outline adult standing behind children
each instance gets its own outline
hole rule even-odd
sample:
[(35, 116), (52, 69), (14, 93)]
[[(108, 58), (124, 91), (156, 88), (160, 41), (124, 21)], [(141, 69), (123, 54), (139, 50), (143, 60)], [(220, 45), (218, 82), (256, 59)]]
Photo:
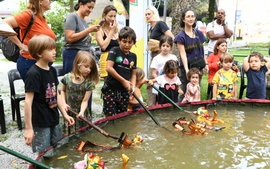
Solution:
[[(266, 57), (264, 57), (261, 53), (257, 52), (252, 52), (249, 56), (244, 59), (244, 64), (243, 62), (244, 69), (246, 73), (248, 81), (247, 83), (246, 98), (251, 99), (266, 99), (266, 73), (270, 68), (270, 59)], [(262, 63), (265, 62), (265, 64)]]
[[(180, 53), (180, 62), (179, 77), (182, 84), (181, 87), (182, 91), (186, 92), (186, 87), (188, 83), (187, 74), (188, 73), (190, 68), (189, 65), (189, 61), (194, 58), (199, 57), (203, 62), (204, 58), (204, 55), (203, 44), (206, 40), (205, 36), (203, 34), (200, 30), (196, 29), (195, 30), (196, 25), (195, 20), (196, 20), (196, 16), (194, 11), (190, 9), (185, 9), (182, 13), (180, 21), (180, 27), (184, 29), (183, 30), (179, 32), (177, 36), (175, 37), (174, 41), (177, 45), (178, 49)], [(184, 95), (181, 95), (179, 101), (182, 101)], [(203, 68), (196, 67), (199, 68), (201, 72)]]
[(3, 20), (13, 28), (15, 28), (19, 27), (21, 31), (20, 32), (20, 37), (23, 37), (24, 34), (32, 17), (32, 12), (34, 15), (34, 22), (31, 28), (27, 34), (25, 38), (23, 44), (17, 36), (12, 36), (8, 37), (20, 48), (20, 53), (19, 57), (17, 61), (17, 68), (23, 81), (25, 81), (25, 77), (27, 72), (36, 62), (35, 58), (31, 56), (29, 52), (28, 51), (28, 41), (35, 35), (43, 34), (49, 36), (55, 40), (56, 38), (55, 34), (54, 33), (48, 25), (48, 24), (44, 15), (44, 12), (50, 10), (50, 6), (51, 2), (50, 0), (29, 0), (26, 10), (25, 10), (19, 14), (16, 15)]
[[(71, 13), (67, 15), (65, 23), (65, 43), (62, 54), (63, 62), (63, 70), (65, 74), (71, 72), (73, 67), (73, 63), (78, 51), (81, 50), (85, 51), (90, 52), (91, 38), (91, 32), (97, 32), (101, 26), (97, 25), (91, 26), (89, 27), (85, 19), (91, 13), (93, 9), (95, 4), (95, 0), (78, 0), (78, 2), (74, 7), (74, 8), (76, 12)], [(92, 95), (91, 95), (89, 100), (88, 107), (91, 112)]]
[[(91, 120), (90, 113), (88, 109), (87, 110), (88, 104), (88, 102), (92, 92), (95, 88), (95, 85), (99, 82), (99, 78), (97, 66), (95, 61), (93, 57), (90, 52), (84, 51), (79, 51), (76, 56), (74, 62), (72, 72), (70, 73), (65, 74), (62, 80), (60, 81), (63, 83), (62, 88), (62, 99), (64, 99), (64, 102), (67, 103), (66, 107), (66, 111), (68, 111), (69, 106), (73, 111), (78, 112), (78, 116), (76, 117), (86, 117), (86, 118)], [(75, 131), (79, 127), (83, 127), (82, 125), (78, 124), (76, 119), (75, 122)]]
[(97, 25), (91, 26), (89, 27), (85, 19), (91, 13), (93, 9), (95, 4), (95, 0), (78, 0), (78, 2), (74, 7), (74, 8), (76, 12), (71, 13), (67, 15), (64, 28), (65, 30), (65, 43), (62, 54), (63, 60), (63, 69), (65, 74), (72, 71), (73, 63), (77, 53), (80, 50), (82, 50), (90, 52), (91, 38), (90, 32), (97, 32), (101, 26)]
[(100, 30), (96, 32), (96, 39), (98, 43), (101, 48), (100, 65), (100, 77), (105, 79), (104, 80), (105, 82), (108, 75), (108, 74), (106, 70), (107, 64), (107, 59), (109, 51), (109, 50), (115, 46), (119, 46), (119, 44), (117, 40), (118, 36), (118, 25), (116, 19), (117, 14), (117, 10), (113, 5), (109, 5), (105, 7), (102, 14), (102, 21), (100, 22), (100, 26), (101, 26)]
[[(145, 17), (146, 23), (150, 24), (150, 28), (148, 32), (148, 41), (155, 40), (157, 40), (153, 46), (152, 44), (151, 57), (150, 62), (149, 66), (150, 66), (153, 59), (158, 53), (159, 55), (159, 44), (158, 42), (164, 34), (165, 35), (172, 37), (174, 40), (174, 36), (171, 31), (167, 25), (164, 21), (160, 21), (160, 17), (157, 9), (153, 6), (146, 8)], [(150, 86), (147, 87), (148, 99), (148, 106), (150, 106), (155, 105), (156, 97), (156, 95), (152, 93), (152, 87)], [(154, 78), (152, 75), (151, 70), (149, 67), (148, 79), (152, 79)]]
[(26, 92), (24, 108), (25, 130), (24, 138), (27, 145), (32, 145), (33, 152), (38, 152), (39, 154), (45, 151), (48, 147), (53, 146), (57, 143), (58, 140), (62, 138), (62, 133), (61, 126), (59, 123), (59, 115), (58, 108), (59, 108), (64, 118), (68, 121), (70, 125), (74, 125), (74, 119), (67, 114), (64, 108), (64, 104), (61, 99), (57, 87), (59, 82), (58, 81), (56, 72), (55, 68), (49, 65), (50, 62), (54, 62), (56, 57), (56, 50), (55, 52), (56, 45), (54, 40), (48, 36), (44, 35), (37, 35), (30, 40), (28, 44), (28, 48), (31, 56), (32, 56), (38, 61), (28, 70), (25, 81), (25, 94)]
[(125, 27), (120, 30), (119, 35), (118, 41), (119, 43), (119, 47), (114, 47), (110, 50), (107, 61), (107, 68), (108, 76), (106, 80), (102, 89), (103, 99), (103, 113), (107, 116), (111, 116), (115, 114), (127, 111), (128, 106), (129, 102), (129, 97), (130, 93), (134, 91), (136, 83), (136, 75), (137, 57), (135, 53), (129, 51), (136, 42), (136, 35), (133, 29), (129, 27)]
[(208, 45), (208, 57), (214, 51), (214, 47), (216, 43), (219, 38), (229, 38), (233, 35), (233, 31), (228, 27), (228, 23), (225, 20), (225, 15), (226, 17), (225, 10), (223, 9), (219, 9), (217, 12), (216, 16), (216, 20), (215, 20), (212, 22), (208, 23), (206, 31), (207, 35), (209, 38), (210, 39)]

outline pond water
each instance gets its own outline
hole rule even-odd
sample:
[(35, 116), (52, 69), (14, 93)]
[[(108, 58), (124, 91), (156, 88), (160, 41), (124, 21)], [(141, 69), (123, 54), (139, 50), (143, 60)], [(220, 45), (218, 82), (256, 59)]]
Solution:
[[(138, 169), (167, 168), (171, 169), (184, 168), (250, 168), (261, 168), (270, 167), (270, 111), (269, 106), (265, 107), (259, 107), (227, 105), (226, 106), (208, 107), (209, 113), (213, 115), (213, 110), (217, 110), (218, 114), (217, 118), (223, 120), (226, 124), (213, 124), (217, 127), (227, 127), (221, 131), (217, 131), (208, 130), (208, 135), (185, 135), (178, 131), (175, 131), (171, 124), (176, 118), (183, 117), (196, 119), (196, 116), (173, 108), (169, 108), (152, 111), (151, 112), (163, 127), (158, 127), (146, 113), (138, 114), (115, 120), (102, 127), (106, 131), (112, 135), (119, 136), (123, 132), (128, 133), (131, 140), (137, 134), (143, 137), (144, 141), (140, 145), (125, 149), (119, 149), (112, 151), (97, 152), (96, 154), (100, 156), (106, 162), (106, 166), (110, 169), (120, 169), (122, 164), (121, 154), (125, 154), (130, 158), (127, 168)], [(114, 146), (118, 145), (118, 141), (111, 138), (107, 138), (94, 130), (88, 131), (71, 141), (66, 145), (56, 150), (55, 158), (51, 160), (45, 160), (44, 163), (54, 168), (73, 168), (73, 164), (78, 161), (83, 160), (83, 156), (75, 149), (80, 140), (89, 141), (100, 144)], [(187, 110), (192, 111), (197, 109), (197, 107), (188, 107)], [(69, 155), (68, 157), (60, 160), (58, 157)]]

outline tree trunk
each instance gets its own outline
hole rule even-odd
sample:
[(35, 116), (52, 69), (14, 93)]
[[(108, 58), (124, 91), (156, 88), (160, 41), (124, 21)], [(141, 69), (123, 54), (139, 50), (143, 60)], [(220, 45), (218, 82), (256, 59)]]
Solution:
[(214, 13), (216, 10), (216, 5), (215, 0), (209, 0), (209, 5), (208, 12), (209, 10), (207, 21), (207, 23), (212, 22), (214, 19)]
[(74, 0), (70, 0), (70, 12), (73, 12), (74, 10)]

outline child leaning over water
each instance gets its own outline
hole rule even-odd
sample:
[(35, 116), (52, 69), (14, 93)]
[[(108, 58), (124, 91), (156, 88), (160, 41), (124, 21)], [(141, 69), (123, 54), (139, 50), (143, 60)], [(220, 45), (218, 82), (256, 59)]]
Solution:
[[(164, 71), (164, 74), (157, 77), (157, 78), (150, 80), (149, 81), (149, 85), (153, 85), (156, 81), (159, 86), (159, 90), (161, 91), (171, 99), (172, 101), (177, 102), (178, 102), (178, 95), (181, 94), (179, 95), (183, 94), (183, 92), (180, 88), (181, 83), (179, 77), (177, 76), (179, 68), (179, 66), (178, 61), (172, 60), (170, 60), (165, 63), (163, 71)], [(170, 103), (170, 101), (165, 97), (162, 94), (158, 93), (157, 101), (159, 105), (160, 104)]]
[[(79, 51), (76, 56), (73, 63), (73, 68), (71, 72), (72, 73), (69, 73), (65, 74), (61, 81), (63, 83), (62, 88), (62, 98), (66, 104), (66, 111), (70, 108), (74, 111), (78, 113), (77, 118), (81, 117), (90, 116), (90, 113), (88, 108), (87, 110), (88, 104), (88, 102), (93, 90), (95, 89), (95, 86), (99, 81), (98, 69), (97, 68), (96, 63), (93, 57), (89, 52), (85, 51)], [(75, 121), (75, 129), (76, 131), (77, 127), (82, 127), (82, 123), (78, 125), (76, 119)], [(71, 116), (75, 117), (75, 115)]]
[(217, 71), (214, 77), (212, 82), (213, 84), (213, 96), (212, 100), (229, 99), (237, 99), (237, 76), (236, 72), (231, 69), (233, 64), (234, 58), (231, 54), (227, 53), (220, 55), (220, 62), (221, 66), (220, 70)]
[[(261, 53), (257, 52), (252, 52), (249, 56), (244, 59), (244, 64), (243, 62), (244, 69), (246, 73), (248, 81), (247, 83), (246, 98), (251, 99), (265, 99), (266, 97), (266, 73), (270, 68), (270, 58), (266, 57), (264, 57)], [(265, 64), (263, 63), (264, 61), (265, 63)]]
[[(143, 102), (145, 106), (148, 105), (144, 102), (143, 101), (143, 99), (140, 89), (142, 86), (142, 85), (147, 83), (148, 81), (149, 80), (145, 79), (145, 73), (142, 68), (137, 67), (136, 70), (136, 85), (134, 93), (135, 91), (135, 93), (142, 102)], [(129, 99), (128, 111), (135, 111), (136, 109), (141, 107), (140, 103), (139, 103), (133, 95), (131, 95)]]
[(32, 145), (33, 152), (37, 152), (40, 154), (45, 151), (48, 147), (53, 146), (57, 143), (58, 140), (62, 138), (62, 132), (61, 127), (59, 123), (59, 115), (58, 108), (59, 108), (64, 118), (68, 121), (70, 125), (74, 125), (74, 119), (65, 112), (64, 105), (57, 90), (58, 81), (56, 71), (54, 67), (50, 66), (49, 62), (54, 62), (56, 57), (56, 50), (55, 52), (56, 45), (54, 40), (48, 36), (44, 35), (39, 35), (32, 37), (28, 44), (28, 48), (30, 55), (36, 59), (37, 61), (28, 71), (26, 75), (25, 84), (25, 102), (24, 107), (25, 131), (24, 136), (26, 145)]
[(136, 42), (136, 35), (133, 29), (129, 27), (125, 27), (120, 30), (119, 35), (118, 41), (119, 43), (119, 47), (113, 47), (110, 51), (107, 60), (107, 68), (108, 76), (106, 80), (102, 89), (103, 99), (103, 113), (107, 116), (111, 116), (115, 114), (127, 111), (129, 100), (129, 96), (135, 88), (136, 78), (137, 55), (129, 51)]

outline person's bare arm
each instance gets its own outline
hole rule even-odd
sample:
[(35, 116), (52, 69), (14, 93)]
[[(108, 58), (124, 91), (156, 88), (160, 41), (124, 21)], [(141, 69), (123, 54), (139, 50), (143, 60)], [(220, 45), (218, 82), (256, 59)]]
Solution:
[(225, 33), (224, 35), (214, 34), (214, 31), (212, 30), (207, 32), (207, 36), (212, 40), (217, 40), (221, 38), (226, 38)]
[(26, 145), (30, 145), (29, 146), (32, 144), (34, 137), (34, 133), (32, 123), (32, 105), (34, 96), (34, 92), (28, 92), (25, 94), (24, 111), (25, 128), (25, 131), (24, 136)]
[(115, 35), (115, 30), (116, 30), (118, 26), (116, 20), (113, 25), (112, 23), (110, 26), (110, 30), (108, 34), (105, 36), (107, 36), (105, 40), (104, 41), (103, 37), (105, 33), (101, 28), (100, 30), (96, 32), (96, 39), (98, 43), (102, 50), (105, 50), (108, 46), (110, 42), (113, 37), (114, 33)]
[(212, 100), (216, 100), (217, 98), (217, 84), (215, 84), (217, 83), (213, 84), (213, 95)]
[(81, 39), (86, 36), (92, 32), (97, 32), (99, 30), (100, 26), (98, 25), (93, 25), (95, 26), (91, 26), (84, 30), (80, 32), (77, 32), (77, 34), (74, 30), (66, 29), (65, 31), (66, 39), (68, 43), (72, 43), (77, 41)]
[(250, 67), (248, 62), (248, 58), (250, 57), (246, 57), (245, 59), (244, 57), (243, 66), (245, 72), (248, 71), (248, 70)]
[(81, 112), (79, 112), (77, 117), (80, 117), (78, 116), (83, 117), (84, 117), (85, 110), (86, 110), (88, 106), (88, 102), (91, 95), (92, 91), (86, 91), (83, 99), (81, 104), (80, 111)]
[[(131, 82), (126, 80), (127, 79), (125, 79), (120, 75), (119, 75), (113, 67), (114, 66), (114, 62), (110, 60), (107, 60), (107, 66), (106, 71), (113, 77), (121, 83), (122, 83), (124, 87), (125, 87), (127, 91), (130, 91), (131, 86)], [(136, 81), (136, 78), (135, 79)]]
[(164, 32), (164, 34), (173, 38), (174, 40), (174, 36), (171, 31), (172, 30), (168, 30)]
[[(9, 36), (8, 38), (19, 47), (19, 48), (25, 50), (23, 51), (28, 51), (28, 50), (27, 46), (22, 44), (22, 43), (18, 38), (17, 36)], [(12, 28), (16, 28), (20, 26), (18, 24), (14, 17), (10, 17), (5, 19), (4, 18), (4, 22), (5, 22)]]
[(131, 82), (131, 86), (133, 93), (135, 91), (136, 81), (136, 69), (132, 69), (130, 81)]
[(227, 25), (223, 25), (224, 30), (225, 34), (225, 38), (229, 38), (233, 35), (233, 31), (229, 29)]

